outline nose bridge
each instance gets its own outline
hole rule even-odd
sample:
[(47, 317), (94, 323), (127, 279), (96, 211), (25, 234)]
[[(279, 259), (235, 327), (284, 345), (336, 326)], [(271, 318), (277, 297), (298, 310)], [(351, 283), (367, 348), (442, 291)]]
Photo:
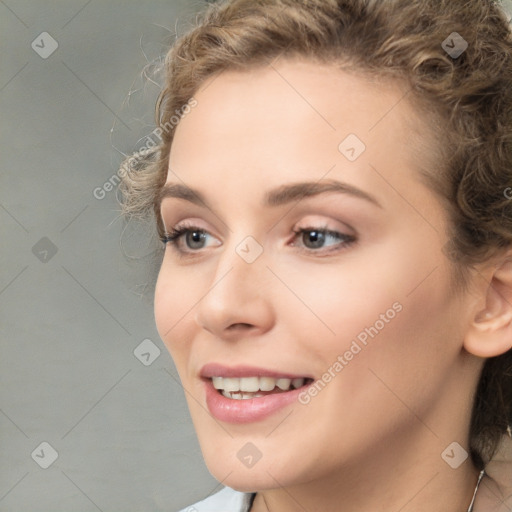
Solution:
[(231, 324), (249, 324), (261, 329), (268, 327), (271, 317), (270, 295), (266, 289), (264, 283), (268, 282), (265, 253), (263, 246), (253, 236), (246, 236), (240, 241), (234, 241), (224, 248), (218, 259), (213, 278), (209, 284), (208, 290), (200, 301), (197, 307), (196, 320), (202, 327), (220, 336)]
[(260, 295), (262, 282), (265, 280), (265, 272), (268, 272), (265, 265), (266, 261), (264, 247), (253, 236), (247, 235), (240, 241), (235, 241), (229, 244), (219, 258), (214, 282), (219, 291), (224, 290), (234, 299), (238, 301), (252, 301)]
[(217, 268), (215, 274), (215, 283), (225, 275), (237, 287), (237, 291), (241, 296), (245, 294), (252, 295), (251, 289), (252, 281), (264, 279), (266, 268), (266, 253), (262, 242), (249, 233), (245, 225), (243, 229), (233, 230), (230, 234), (224, 248), (219, 256)]

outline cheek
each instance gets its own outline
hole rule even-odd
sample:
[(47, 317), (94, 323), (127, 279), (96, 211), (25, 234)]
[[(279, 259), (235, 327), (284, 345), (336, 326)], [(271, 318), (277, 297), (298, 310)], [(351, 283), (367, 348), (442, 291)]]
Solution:
[[(461, 348), (460, 330), (456, 320), (460, 315), (457, 302), (453, 300), (447, 285), (449, 274), (441, 264), (428, 278), (429, 270), (417, 273), (414, 269), (402, 267), (401, 272), (393, 274), (401, 276), (400, 289), (386, 293), (386, 287), (377, 287), (367, 294), (367, 305), (361, 309), (355, 308), (340, 316), (338, 326), (341, 330), (345, 324), (348, 329), (348, 336), (342, 340), (345, 352), (355, 341), (357, 354), (353, 356), (348, 352), (352, 359), (343, 371), (343, 378), (337, 382), (339, 393), (344, 397), (337, 403), (354, 404), (354, 422), (359, 415), (371, 418), (376, 422), (384, 415), (392, 411), (396, 412), (395, 422), (406, 421), (408, 417), (408, 409), (402, 404), (414, 404), (415, 413), (421, 416), (430, 408), (441, 392), (444, 384), (449, 378)], [(388, 428), (392, 430), (393, 426), (389, 423)]]
[(193, 278), (185, 272), (176, 270), (172, 271), (164, 262), (160, 270), (155, 288), (154, 307), (156, 327), (161, 338), (177, 365), (190, 344), (186, 342), (187, 338), (185, 330), (190, 323), (190, 315), (193, 315), (193, 308), (201, 296)]
[[(377, 329), (379, 338), (394, 324), (399, 316), (404, 317), (403, 309), (407, 304), (411, 315), (419, 318), (423, 317), (421, 307), (425, 297), (416, 298), (422, 294), (409, 294), (435, 265), (424, 261), (419, 265), (414, 262), (421, 260), (406, 247), (398, 247), (395, 240), (377, 247), (370, 247), (346, 253), (336, 264), (316, 265), (313, 269), (311, 263), (295, 264), (295, 270), (292, 274), (285, 266), (275, 272), (286, 277), (286, 283), (292, 283), (294, 294), (300, 301), (290, 294), (283, 293), (277, 307), (289, 326), (301, 322), (301, 331), (316, 333), (314, 337), (303, 336), (302, 340), (313, 340), (322, 336), (322, 346), (329, 357), (348, 349), (352, 340), (358, 338), (364, 343), (365, 339), (370, 339), (369, 329), (373, 334)], [(433, 295), (428, 298), (434, 303), (440, 298)]]
[(369, 369), (381, 370), (387, 379), (400, 387), (409, 379), (410, 383), (418, 382), (419, 377), (432, 381), (439, 379), (456, 356), (460, 334), (455, 319), (460, 316), (449, 287), (449, 269), (441, 252), (434, 250), (434, 241), (423, 237), (423, 243), (411, 244), (406, 242), (383, 244), (379, 250), (359, 251), (357, 257), (347, 256), (337, 268), (327, 265), (316, 268), (314, 273), (305, 271), (297, 274), (294, 291), (310, 309), (300, 316), (291, 308), (281, 305), (280, 312), (287, 312), (288, 326), (301, 321), (300, 331), (308, 334), (299, 337), (304, 345), (300, 348), (317, 358), (319, 363), (316, 369), (322, 372), (327, 371), (344, 354), (352, 376), (344, 385), (350, 393), (361, 387), (361, 383), (375, 380)]
[(462, 344), (462, 331), (458, 319), (462, 317), (458, 301), (454, 300), (449, 288), (449, 274), (446, 268), (440, 264), (429, 276), (418, 282), (413, 279), (409, 281), (410, 289), (400, 300), (404, 310), (390, 325), (389, 329), (385, 334), (385, 346), (377, 345), (371, 360), (372, 365), (387, 382), (392, 382), (399, 390), (414, 389), (420, 394), (431, 393), (433, 388), (449, 375), (450, 369), (459, 355)]

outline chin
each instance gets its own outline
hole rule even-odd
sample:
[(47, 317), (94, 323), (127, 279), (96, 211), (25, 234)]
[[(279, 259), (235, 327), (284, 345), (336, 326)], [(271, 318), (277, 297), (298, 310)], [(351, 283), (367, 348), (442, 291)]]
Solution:
[(284, 476), (279, 474), (275, 475), (270, 471), (270, 475), (267, 471), (269, 468), (261, 466), (258, 470), (256, 466), (252, 468), (232, 467), (214, 462), (210, 463), (206, 461), (207, 468), (212, 476), (223, 485), (230, 487), (238, 491), (248, 493), (274, 489), (283, 485), (290, 485), (291, 482), (287, 479), (283, 481), (282, 476)]
[(231, 445), (212, 446), (210, 437), (209, 447), (201, 446), (206, 466), (212, 476), (222, 484), (242, 492), (254, 492), (274, 489), (284, 486), (292, 486), (305, 483), (312, 480), (314, 468), (307, 469), (306, 465), (301, 465), (301, 458), (295, 460), (287, 454), (285, 450), (276, 449), (272, 450), (273, 456), (269, 457), (262, 456), (258, 461), (252, 461), (252, 465), (243, 462), (245, 453), (250, 453), (250, 448), (243, 452), (243, 447), (248, 445), (250, 441), (235, 438), (231, 440)]

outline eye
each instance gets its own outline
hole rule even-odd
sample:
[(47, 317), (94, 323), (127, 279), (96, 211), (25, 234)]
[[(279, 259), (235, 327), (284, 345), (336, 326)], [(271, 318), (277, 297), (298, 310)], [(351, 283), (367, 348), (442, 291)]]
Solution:
[[(294, 242), (290, 245), (300, 247), (304, 252), (321, 254), (336, 252), (344, 249), (353, 244), (356, 240), (355, 236), (328, 229), (327, 226), (318, 227), (310, 226), (292, 230), (295, 235), (294, 239), (298, 239), (299, 243)], [(208, 246), (207, 243), (210, 238), (214, 238), (207, 231), (197, 226), (181, 224), (172, 229), (171, 232), (160, 238), (164, 244), (170, 243), (180, 255), (197, 253)], [(321, 250), (326, 247), (332, 247), (326, 250)], [(214, 246), (219, 244), (209, 244)]]
[[(205, 248), (205, 243), (211, 235), (205, 230), (197, 226), (191, 225), (181, 225), (172, 229), (171, 232), (160, 238), (164, 244), (171, 243), (178, 252), (181, 253), (195, 252)], [(183, 244), (187, 247), (183, 250)]]
[[(296, 236), (301, 242), (308, 252), (332, 252), (345, 249), (356, 241), (356, 236), (346, 234), (333, 230), (328, 229), (327, 226), (317, 227), (310, 226), (293, 230)], [(334, 247), (325, 251), (318, 251), (324, 247), (325, 247), (328, 241), (334, 241), (334, 244), (328, 244)]]

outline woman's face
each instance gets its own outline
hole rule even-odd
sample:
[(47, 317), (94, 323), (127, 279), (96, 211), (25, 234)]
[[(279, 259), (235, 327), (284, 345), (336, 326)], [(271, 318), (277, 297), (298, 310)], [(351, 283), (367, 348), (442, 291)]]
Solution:
[[(155, 296), (155, 312), (158, 331), (176, 363), (207, 466), (218, 481), (241, 490), (256, 490), (319, 480), (343, 467), (354, 467), (366, 459), (391, 461), (415, 445), (426, 451), (411, 454), (417, 461), (429, 456), (441, 461), (441, 451), (453, 441), (464, 442), (470, 379), (462, 345), (466, 320), (464, 297), (456, 296), (450, 287), (450, 269), (442, 248), (447, 243), (445, 213), (432, 192), (419, 179), (418, 168), (428, 163), (414, 143), (413, 133), (425, 130), (398, 85), (374, 83), (331, 67), (299, 60), (286, 60), (247, 72), (224, 72), (203, 86), (195, 96), (198, 104), (179, 122), (170, 154), (170, 165), (161, 212), (167, 232), (184, 227), (191, 229), (166, 247)], [(185, 194), (183, 187), (189, 187), (201, 195)]]

